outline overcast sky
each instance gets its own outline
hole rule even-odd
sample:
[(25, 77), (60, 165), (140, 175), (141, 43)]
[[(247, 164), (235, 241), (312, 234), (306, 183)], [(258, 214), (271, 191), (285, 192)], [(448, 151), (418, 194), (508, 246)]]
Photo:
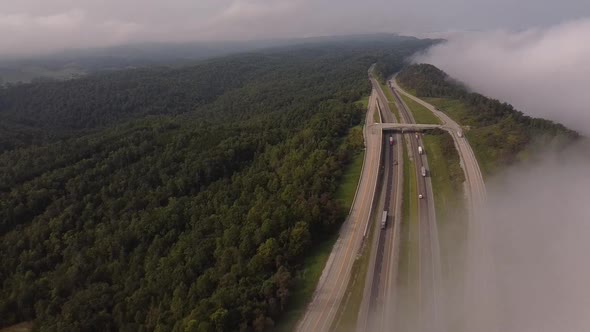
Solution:
[(565, 0), (551, 3), (541, 0), (415, 0), (411, 1), (389, 0), (165, 0), (3, 0), (0, 9), (0, 54), (30, 53), (47, 52), (65, 48), (115, 45), (141, 41), (181, 41), (283, 38), (341, 34), (380, 32), (398, 32), (414, 34), (441, 31), (506, 28), (515, 29), (549, 25), (590, 15), (590, 0)]

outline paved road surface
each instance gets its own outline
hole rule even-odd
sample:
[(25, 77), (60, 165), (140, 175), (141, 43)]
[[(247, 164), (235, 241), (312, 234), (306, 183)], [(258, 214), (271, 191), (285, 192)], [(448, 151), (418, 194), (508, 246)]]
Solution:
[(401, 88), (395, 79), (390, 82), (396, 90), (431, 110), (443, 122), (443, 129), (447, 130), (453, 138), (460, 157), (462, 167), (466, 177), (466, 197), (468, 201), (469, 219), (469, 227), (467, 253), (467, 273), (465, 285), (465, 291), (466, 297), (464, 305), (473, 312), (472, 317), (466, 318), (466, 330), (477, 330), (484, 326), (495, 326), (496, 317), (498, 308), (496, 300), (490, 294), (497, 293), (492, 288), (495, 283), (491, 279), (493, 267), (493, 261), (488, 251), (484, 249), (488, 246), (479, 217), (484, 211), (487, 197), (485, 183), (475, 155), (466, 137), (458, 137), (462, 129), (456, 122), (432, 105), (408, 93)]
[[(380, 178), (383, 183), (382, 189), (379, 194), (380, 199), (376, 209), (377, 212), (388, 211), (388, 216), (386, 228), (382, 230), (380, 224), (376, 223), (372, 226), (376, 235), (373, 240), (369, 268), (367, 272), (363, 302), (358, 316), (357, 331), (388, 331), (394, 322), (392, 312), (395, 312), (396, 285), (399, 254), (399, 248), (400, 226), (402, 214), (403, 162), (402, 134), (396, 133), (384, 133), (383, 148), (383, 173)], [(394, 124), (397, 120), (389, 108), (387, 100), (383, 99), (382, 93), (378, 97), (383, 125), (374, 125), (382, 130), (384, 125)], [(390, 135), (394, 140), (394, 144), (390, 146), (389, 141)], [(380, 90), (379, 86), (373, 81), (374, 89)]]
[(364, 233), (367, 227), (373, 202), (378, 172), (381, 151), (382, 131), (378, 128), (373, 126), (373, 116), (376, 106), (376, 94), (373, 90), (369, 102), (369, 109), (366, 116), (364, 132), (366, 152), (360, 181), (350, 214), (342, 226), (340, 231), (339, 238), (334, 246), (318, 283), (311, 302), (307, 307), (305, 315), (298, 324), (297, 331), (307, 331), (320, 332), (329, 330), (334, 320), (344, 296), (351, 274), (351, 269), (361, 247)]
[[(419, 279), (418, 284), (419, 317), (420, 329), (425, 332), (436, 331), (441, 331), (444, 326), (442, 308), (443, 308), (441, 292), (442, 285), (440, 257), (440, 251), (432, 185), (429, 177), (422, 177), (421, 168), (429, 169), (427, 158), (428, 151), (421, 155), (418, 151), (418, 146), (424, 146), (420, 135), (406, 135), (409, 142), (409, 153), (414, 162), (419, 193), (425, 198), (418, 200), (419, 207), (418, 212), (419, 252), (418, 275)], [(402, 123), (416, 123), (407, 106), (396, 90), (391, 88), (402, 118)]]

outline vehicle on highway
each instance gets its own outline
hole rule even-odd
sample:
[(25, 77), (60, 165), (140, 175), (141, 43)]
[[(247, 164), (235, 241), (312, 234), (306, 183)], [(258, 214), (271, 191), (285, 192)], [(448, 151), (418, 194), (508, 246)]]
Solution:
[(394, 140), (392, 135), (390, 135), (389, 140), (390, 145), (392, 146), (394, 144)]
[(388, 215), (387, 211), (383, 211), (381, 223), (381, 229), (385, 229), (387, 221), (387, 215)]
[(426, 177), (426, 169), (423, 165), (421, 168), (421, 173), (422, 177)]
[(421, 194), (419, 194), (419, 199), (423, 199), (421, 198), (425, 197)]
[(458, 131), (457, 133), (460, 138), (464, 137), (463, 136), (463, 132), (462, 131)]
[(419, 139), (419, 136), (416, 132), (415, 137), (417, 139)]
[(396, 160), (394, 160), (394, 165), (398, 165), (398, 161)]
[(422, 146), (419, 146), (418, 148), (418, 152), (421, 156), (424, 152), (424, 148), (423, 150)]

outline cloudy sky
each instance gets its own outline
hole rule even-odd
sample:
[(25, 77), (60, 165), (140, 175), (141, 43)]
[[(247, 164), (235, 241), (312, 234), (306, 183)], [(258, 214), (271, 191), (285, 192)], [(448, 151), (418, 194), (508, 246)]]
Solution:
[(568, 0), (544, 4), (537, 0), (416, 0), (412, 1), (388, 0), (166, 0), (5, 0), (0, 7), (0, 54), (31, 53), (46, 52), (64, 48), (114, 45), (140, 41), (168, 41), (254, 39), (294, 37), (373, 32), (392, 32), (421, 33), (437, 31), (507, 28), (518, 29), (534, 26), (543, 26), (590, 15), (590, 2), (583, 0)]

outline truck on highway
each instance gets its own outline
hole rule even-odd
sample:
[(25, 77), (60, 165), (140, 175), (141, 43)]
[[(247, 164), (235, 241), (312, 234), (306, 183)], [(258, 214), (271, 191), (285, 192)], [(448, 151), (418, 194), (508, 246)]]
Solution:
[(381, 223), (381, 229), (385, 229), (386, 227), (387, 219), (387, 215), (388, 215), (387, 211), (383, 211)]
[(426, 177), (426, 170), (424, 166), (422, 166), (421, 169), (421, 173), (422, 177)]
[(392, 147), (394, 143), (394, 141), (393, 137), (394, 136), (390, 135), (389, 139), (389, 143)]
[(421, 156), (424, 152), (424, 151), (421, 145), (420, 147), (419, 145), (418, 150), (418, 152)]
[(463, 136), (463, 132), (462, 131), (458, 131), (457, 133), (460, 138), (464, 137)]

